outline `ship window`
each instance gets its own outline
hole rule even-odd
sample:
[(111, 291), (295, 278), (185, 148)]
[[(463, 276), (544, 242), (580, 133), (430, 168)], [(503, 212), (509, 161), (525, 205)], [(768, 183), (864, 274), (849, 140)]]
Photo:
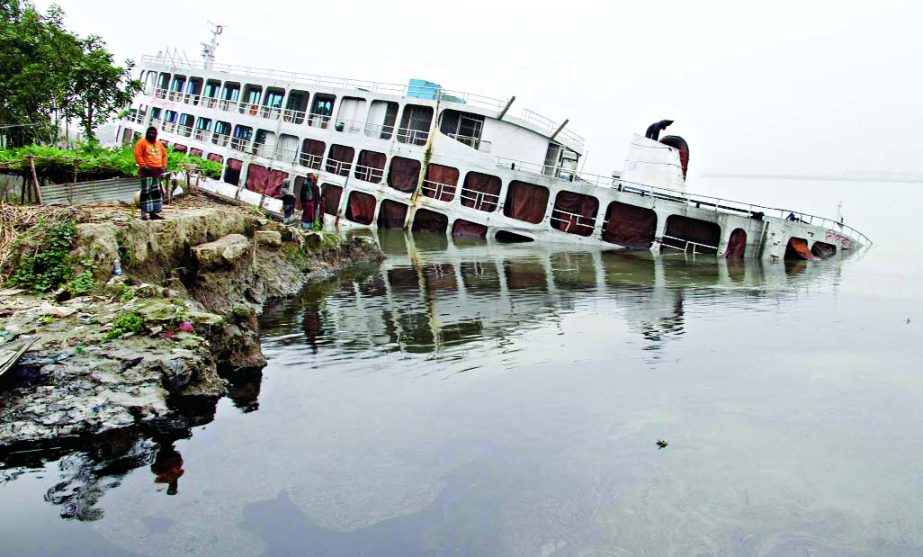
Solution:
[(245, 150), (248, 145), (252, 137), (253, 131), (251, 127), (238, 125), (235, 126), (233, 136), (231, 140), (231, 148), (240, 151)]
[(816, 241), (813, 245), (811, 249), (812, 254), (821, 259), (826, 259), (835, 255), (837, 250), (836, 246), (832, 244), (820, 241)]
[(206, 141), (208, 138), (212, 123), (212, 120), (205, 118), (198, 118), (195, 123), (195, 131), (194, 136), (196, 140), (201, 141)]
[(815, 260), (819, 259), (809, 250), (807, 240), (802, 238), (795, 237), (791, 237), (786, 247), (786, 251), (784, 257), (785, 260), (792, 259)]
[(162, 109), (157, 107), (153, 107), (151, 110), (152, 126), (153, 124), (153, 120), (160, 120), (162, 117)]
[(355, 155), (355, 151), (353, 147), (335, 144), (331, 144), (325, 168), (327, 172), (343, 176), (348, 176), (351, 168), (353, 159)]
[(304, 122), (308, 101), (309, 94), (307, 91), (295, 90), (290, 90), (288, 98), (286, 102), (284, 116), (285, 121), (300, 124)]
[(174, 75), (170, 87), (170, 91), (168, 95), (168, 99), (176, 101), (182, 100), (184, 87), (186, 82), (186, 77), (182, 75)]
[(362, 129), (366, 100), (361, 98), (351, 97), (344, 97), (341, 100), (336, 121), (333, 127), (338, 131), (349, 133), (359, 133)]
[(421, 165), (419, 161), (402, 157), (393, 157), (391, 162), (387, 180), (388, 185), (396, 190), (404, 192), (413, 192), (416, 188), (419, 178)]
[(171, 123), (176, 123), (178, 117), (178, 113), (174, 111), (168, 109), (165, 113), (165, 121)]
[(173, 151), (181, 153), (186, 153), (187, 151), (187, 146), (178, 143), (174, 143), (173, 147)]
[(254, 139), (254, 147), (253, 154), (259, 156), (270, 157), (274, 154), (276, 133), (263, 129), (258, 129)]
[(327, 128), (333, 113), (333, 105), (335, 101), (335, 96), (326, 94), (315, 94), (311, 108), (310, 114), (308, 120), (308, 125), (314, 127)]
[(166, 98), (169, 87), (170, 82), (171, 74), (167, 73), (161, 73), (159, 77), (159, 81), (157, 87), (157, 96), (161, 98)]
[(191, 136), (195, 118), (191, 115), (187, 114), (181, 114), (179, 118), (178, 124), (177, 133), (186, 137)]
[(303, 142), (300, 158), (300, 165), (314, 169), (320, 169), (326, 148), (326, 144), (324, 142), (306, 138)]
[(200, 149), (196, 148), (191, 148), (189, 151), (190, 156), (203, 157), (204, 152)]
[(365, 128), (365, 135), (371, 137), (387, 140), (391, 138), (393, 134), (399, 108), (398, 102), (384, 101), (377, 100), (372, 102), (370, 107), (368, 121)]
[(406, 105), (404, 108), (400, 126), (398, 133), (398, 141), (415, 145), (425, 145), (427, 141), (432, 120), (433, 114), (433, 108), (428, 106), (414, 105)]
[[(482, 149), (481, 140), (481, 136), (484, 120), (484, 116), (452, 110), (445, 110), (442, 114), (440, 125), (440, 131), (444, 134), (470, 147), (480, 150), (488, 150)], [(483, 147), (487, 146), (486, 142)]]
[(222, 121), (216, 121), (212, 138), (212, 143), (223, 146), (227, 145), (228, 139), (231, 131), (231, 127), (230, 123)]
[(356, 191), (352, 191), (349, 195), (346, 213), (346, 219), (360, 224), (369, 225), (373, 223), (376, 204), (375, 196)]
[(199, 102), (199, 97), (202, 93), (203, 79), (198, 77), (193, 77), (189, 79), (186, 88), (186, 92), (187, 96), (185, 102), (189, 103), (190, 102), (196, 106)]
[(675, 249), (686, 252), (712, 254), (716, 253), (720, 237), (720, 227), (717, 223), (676, 215), (671, 215), (667, 218), (665, 231), (661, 240), (663, 252), (668, 249)]
[(321, 188), (324, 212), (329, 215), (335, 216), (338, 210), (342, 193), (342, 187), (331, 184), (324, 183)]
[(448, 217), (441, 213), (425, 209), (418, 209), (414, 215), (412, 231), (417, 232), (428, 232), (445, 233), (448, 227)]
[(251, 85), (246, 85), (244, 91), (241, 103), (239, 109), (240, 113), (254, 116), (258, 114), (260, 100), (262, 93), (262, 87)]
[(236, 105), (240, 95), (240, 83), (225, 82), (221, 100), (219, 103), (219, 108), (223, 110), (230, 110), (232, 106)]
[(246, 189), (273, 197), (278, 198), (282, 182), (288, 178), (289, 174), (280, 170), (271, 169), (260, 165), (251, 163), (248, 168), (246, 183)]
[(602, 239), (607, 242), (634, 249), (648, 249), (654, 241), (656, 233), (657, 221), (657, 215), (653, 210), (646, 208), (618, 202), (611, 202), (607, 208), (603, 226)]
[(468, 221), (462, 219), (458, 219), (453, 223), (452, 234), (454, 238), (486, 238), (488, 228), (484, 225)]
[(206, 81), (204, 89), (204, 96), (210, 98), (217, 98), (219, 94), (221, 87), (221, 81), (211, 79)]
[(242, 161), (237, 159), (229, 158), (226, 165), (224, 175), (224, 182), (237, 186), (240, 180), (240, 175), (242, 167)]
[(549, 222), (552, 228), (568, 233), (584, 236), (590, 236), (595, 226), (596, 215), (599, 208), (599, 201), (595, 197), (561, 190), (557, 195)]
[(366, 182), (380, 183), (382, 178), (387, 159), (386, 154), (367, 150), (360, 151), (354, 174), (355, 177)]
[(495, 211), (499, 203), (499, 196), (501, 189), (501, 181), (499, 177), (473, 172), (468, 172), (466, 176), (460, 197), (461, 205), (473, 208), (480, 211), (491, 212)]
[(380, 207), (377, 226), (384, 229), (403, 229), (406, 218), (408, 206), (405, 204), (390, 200), (383, 200)]
[(425, 196), (442, 201), (448, 202), (454, 199), (459, 176), (459, 172), (457, 168), (435, 164), (431, 164), (427, 166), (426, 178), (422, 188), (422, 192)]
[(745, 254), (747, 236), (745, 230), (738, 228), (731, 233), (725, 253), (725, 257), (729, 260), (733, 260), (742, 259)]
[(122, 132), (122, 136), (121, 141), (122, 145), (128, 145), (131, 141), (133, 137), (133, 130), (129, 129), (130, 128), (125, 128)]
[(518, 181), (514, 181), (510, 183), (503, 210), (504, 215), (510, 218), (535, 224), (542, 221), (548, 204), (549, 196), (549, 190), (545, 187)]
[(208, 160), (220, 163), (224, 163), (223, 162), (224, 159), (222, 155), (213, 153), (209, 153), (207, 157)]
[(279, 158), (288, 162), (294, 162), (298, 156), (299, 152), (299, 141), (297, 137), (289, 134), (281, 134), (279, 138), (278, 148), (277, 150)]
[(276, 119), (281, 114), (282, 108), (282, 104), (285, 94), (285, 90), (280, 88), (267, 88), (265, 97), (261, 111), (261, 115), (266, 118)]

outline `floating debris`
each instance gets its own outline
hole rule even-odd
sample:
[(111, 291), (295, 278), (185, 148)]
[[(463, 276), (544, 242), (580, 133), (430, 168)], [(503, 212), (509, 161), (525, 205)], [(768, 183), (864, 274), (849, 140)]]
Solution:
[(666, 448), (668, 446), (668, 442), (662, 439), (658, 439), (656, 443), (658, 447), (658, 450)]

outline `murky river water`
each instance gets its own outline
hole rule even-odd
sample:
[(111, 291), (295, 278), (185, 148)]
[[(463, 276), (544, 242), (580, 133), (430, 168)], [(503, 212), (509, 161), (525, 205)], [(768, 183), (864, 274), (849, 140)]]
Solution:
[(918, 185), (712, 180), (705, 190), (831, 214), (841, 198), (847, 219), (878, 242), (870, 252), (842, 261), (777, 265), (729, 265), (718, 259), (606, 253), (529, 245), (452, 244), (433, 237), (384, 236), (385, 264), (310, 287), (298, 298), (268, 306), (262, 322), (269, 365), (260, 377), (240, 378), (232, 395), (213, 407), (190, 409), (188, 435), (157, 438), (120, 435), (77, 452), (20, 456), (0, 476), (0, 554), (19, 555), (530, 555), (557, 556), (660, 555), (923, 555), (923, 376), (920, 368), (923, 295), (915, 213), (923, 200)]

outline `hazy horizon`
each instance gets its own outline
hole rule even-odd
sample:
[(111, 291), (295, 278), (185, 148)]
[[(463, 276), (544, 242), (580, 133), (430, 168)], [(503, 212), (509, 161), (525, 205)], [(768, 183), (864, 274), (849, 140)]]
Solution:
[[(572, 2), (563, 10), (475, 1), (448, 15), (428, 4), (403, 0), (387, 3), (351, 2), (313, 6), (282, 0), (261, 11), (236, 2), (163, 0), (158, 11), (108, 0), (96, 0), (92, 10), (78, 0), (58, 0), (66, 13), (66, 25), (80, 34), (101, 34), (119, 61), (176, 47), (186, 52), (190, 59), (199, 59), (200, 43), (209, 39), (208, 20), (225, 25), (217, 56), (218, 62), (393, 82), (423, 77), (449, 88), (504, 98), (516, 95), (513, 114), (527, 107), (557, 121), (570, 118), (569, 128), (587, 138), (586, 171), (604, 174), (621, 167), (632, 133), (642, 133), (649, 123), (666, 117), (676, 121), (667, 132), (685, 137), (691, 146), (691, 177), (712, 173), (828, 174), (848, 172), (923, 172), (920, 138), (900, 139), (923, 124), (918, 98), (923, 86), (923, 72), (913, 71), (901, 58), (923, 51), (923, 36), (916, 31), (923, 7), (907, 0), (849, 6), (831, 1), (804, 3), (784, 2), (758, 6), (733, 2), (635, 4)], [(157, 13), (175, 17), (182, 23), (161, 24)], [(52, 2), (40, 0), (35, 3), (43, 12)]]

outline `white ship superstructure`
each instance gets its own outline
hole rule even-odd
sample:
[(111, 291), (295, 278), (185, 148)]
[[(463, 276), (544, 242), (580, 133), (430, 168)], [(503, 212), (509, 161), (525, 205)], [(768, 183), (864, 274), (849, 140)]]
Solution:
[(179, 60), (175, 57), (149, 56), (140, 60), (142, 89), (122, 123), (121, 142), (130, 142), (150, 125), (160, 129), (160, 139), (174, 148), (223, 163), (222, 185), (212, 186), (275, 209), (281, 181), (291, 179), (297, 188), (309, 172), (318, 175), (327, 227), (364, 227), (438, 232), (457, 237), (477, 237), (495, 241), (569, 242), (608, 248), (658, 249), (774, 260), (786, 257), (823, 258), (871, 245), (866, 236), (832, 219), (689, 194), (684, 190), (688, 148), (682, 139), (671, 135), (660, 140), (635, 135), (624, 170), (607, 177), (580, 172), (585, 140), (569, 129), (567, 120), (557, 122), (528, 110), (514, 111), (515, 97), (505, 100), (445, 89), (434, 83), (418, 80), (402, 85)]

